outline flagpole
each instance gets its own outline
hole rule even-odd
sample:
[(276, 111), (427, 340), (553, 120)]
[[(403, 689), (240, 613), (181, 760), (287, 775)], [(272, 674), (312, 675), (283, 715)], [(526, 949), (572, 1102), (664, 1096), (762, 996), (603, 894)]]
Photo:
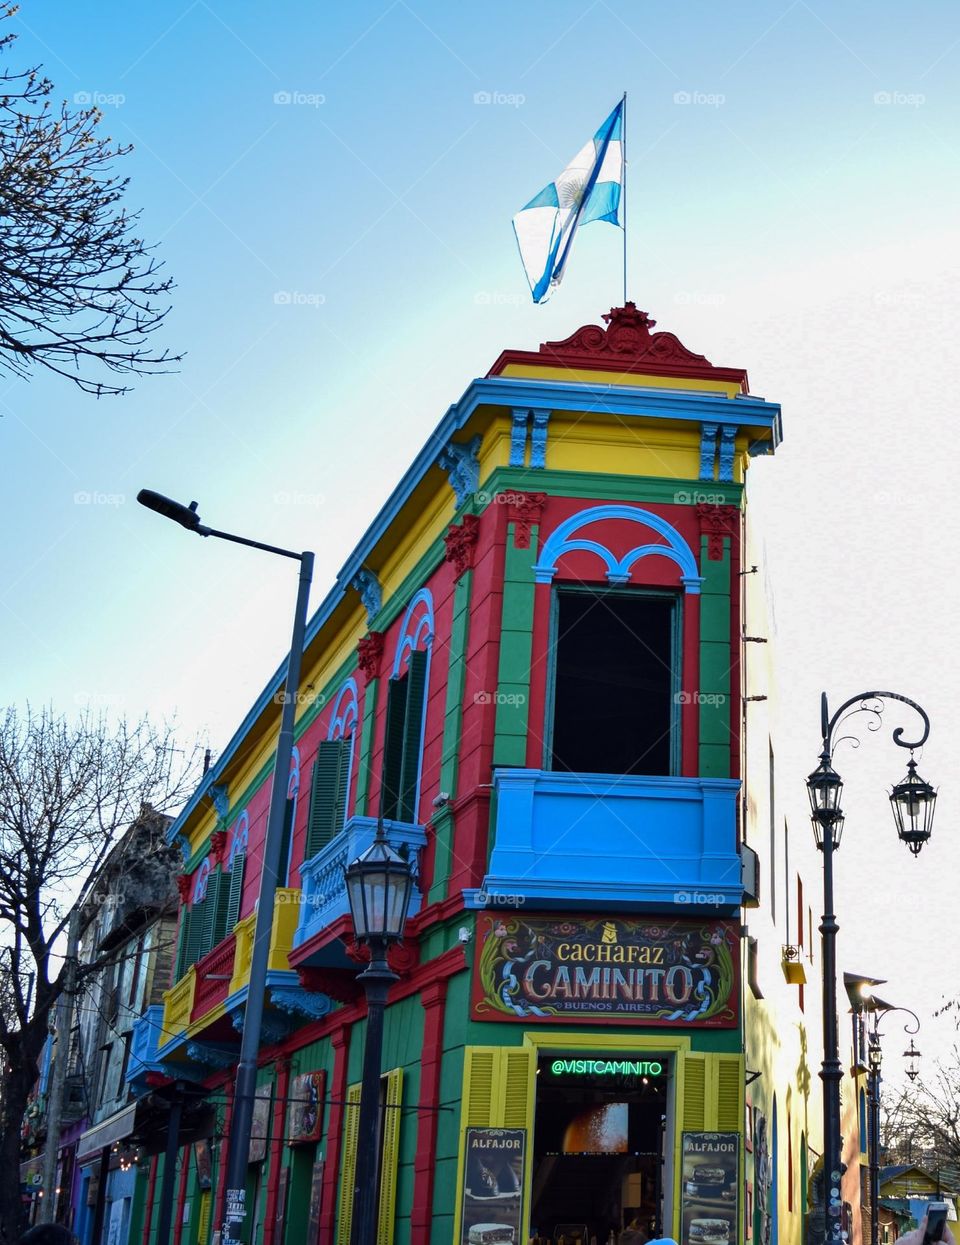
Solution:
[(627, 160), (626, 137), (626, 105), (627, 95), (626, 90), (623, 95), (621, 119), (621, 134), (623, 173), (622, 189), (623, 201), (623, 301), (625, 306), (627, 301)]

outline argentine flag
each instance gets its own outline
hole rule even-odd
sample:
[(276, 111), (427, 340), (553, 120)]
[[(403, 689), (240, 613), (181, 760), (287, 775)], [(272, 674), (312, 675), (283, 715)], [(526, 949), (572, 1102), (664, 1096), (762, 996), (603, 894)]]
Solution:
[(555, 180), (546, 187), (512, 219), (523, 263), (535, 303), (545, 301), (564, 275), (577, 227), (601, 219), (619, 226), (624, 172), (622, 127), (624, 104), (621, 100), (593, 137)]

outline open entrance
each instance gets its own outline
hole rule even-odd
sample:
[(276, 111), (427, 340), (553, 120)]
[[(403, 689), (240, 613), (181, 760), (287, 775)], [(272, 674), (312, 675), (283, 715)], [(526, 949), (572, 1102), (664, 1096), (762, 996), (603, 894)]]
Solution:
[(663, 1212), (664, 1151), (670, 1067), (667, 1056), (647, 1056), (635, 1059), (623, 1056), (567, 1057), (553, 1053), (538, 1061), (530, 1239), (543, 1245), (605, 1245), (609, 1242), (640, 1243), (659, 1233)]

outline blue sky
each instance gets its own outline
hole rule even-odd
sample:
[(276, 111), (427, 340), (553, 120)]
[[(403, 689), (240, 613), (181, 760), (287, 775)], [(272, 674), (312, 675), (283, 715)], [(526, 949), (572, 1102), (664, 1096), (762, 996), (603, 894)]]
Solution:
[[(0, 382), (5, 538), (0, 549), (0, 630), (7, 700), (169, 715), (222, 748), (283, 652), (296, 583), (287, 563), (190, 537), (134, 505), (142, 485), (199, 502), (205, 521), (318, 554), (314, 603), (319, 602), (354, 543), (445, 409), (503, 350), (563, 337), (620, 301), (620, 234), (603, 224), (582, 233), (562, 289), (547, 306), (532, 307), (509, 227), (512, 214), (558, 173), (626, 91), (630, 294), (666, 328), (717, 363), (748, 366), (754, 391), (784, 404), (785, 445), (776, 460), (757, 464), (750, 483), (768, 541), (788, 734), (783, 747), (800, 781), (814, 761), (817, 698), (823, 685), (840, 697), (883, 678), (920, 698), (940, 722), (929, 753), (936, 779), (955, 787), (957, 668), (945, 660), (941, 618), (957, 605), (945, 536), (952, 522), (957, 262), (960, 9), (948, 3), (641, 3), (321, 4), (177, 0), (165, 5), (24, 2), (8, 66), (42, 62), (62, 98), (100, 103), (107, 132), (132, 144), (129, 199), (177, 285), (164, 340), (189, 352), (178, 375), (142, 380), (128, 397), (96, 401), (51, 378)], [(870, 883), (890, 892), (889, 865), (914, 872), (889, 899), (893, 912), (926, 913), (936, 862), (914, 868), (885, 840), (889, 861)], [(862, 762), (864, 807), (887, 834), (884, 790), (901, 767), (891, 750)], [(870, 877), (870, 848), (862, 841), (848, 867), (849, 903)], [(880, 948), (849, 930), (851, 954), (897, 956), (896, 930)], [(919, 988), (909, 957), (899, 968), (904, 1001)], [(941, 809), (945, 853), (954, 815)], [(853, 968), (895, 978), (861, 957)]]

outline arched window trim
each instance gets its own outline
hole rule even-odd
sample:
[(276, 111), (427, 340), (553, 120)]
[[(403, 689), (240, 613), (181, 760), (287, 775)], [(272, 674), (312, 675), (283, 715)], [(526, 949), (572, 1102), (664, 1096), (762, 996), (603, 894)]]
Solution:
[[(637, 562), (648, 556), (663, 556), (674, 562), (681, 572), (681, 582), (688, 593), (699, 594), (702, 581), (695, 554), (678, 530), (666, 520), (640, 507), (629, 505), (603, 505), (581, 511), (562, 522), (545, 540), (538, 563), (533, 568), (536, 583), (551, 583), (557, 572), (557, 563), (565, 553), (576, 550), (592, 552), (605, 564), (607, 581), (614, 584), (629, 584), (633, 568)], [(587, 527), (606, 520), (625, 520), (651, 529), (666, 540), (666, 544), (638, 544), (620, 558), (598, 541), (573, 536)]]

